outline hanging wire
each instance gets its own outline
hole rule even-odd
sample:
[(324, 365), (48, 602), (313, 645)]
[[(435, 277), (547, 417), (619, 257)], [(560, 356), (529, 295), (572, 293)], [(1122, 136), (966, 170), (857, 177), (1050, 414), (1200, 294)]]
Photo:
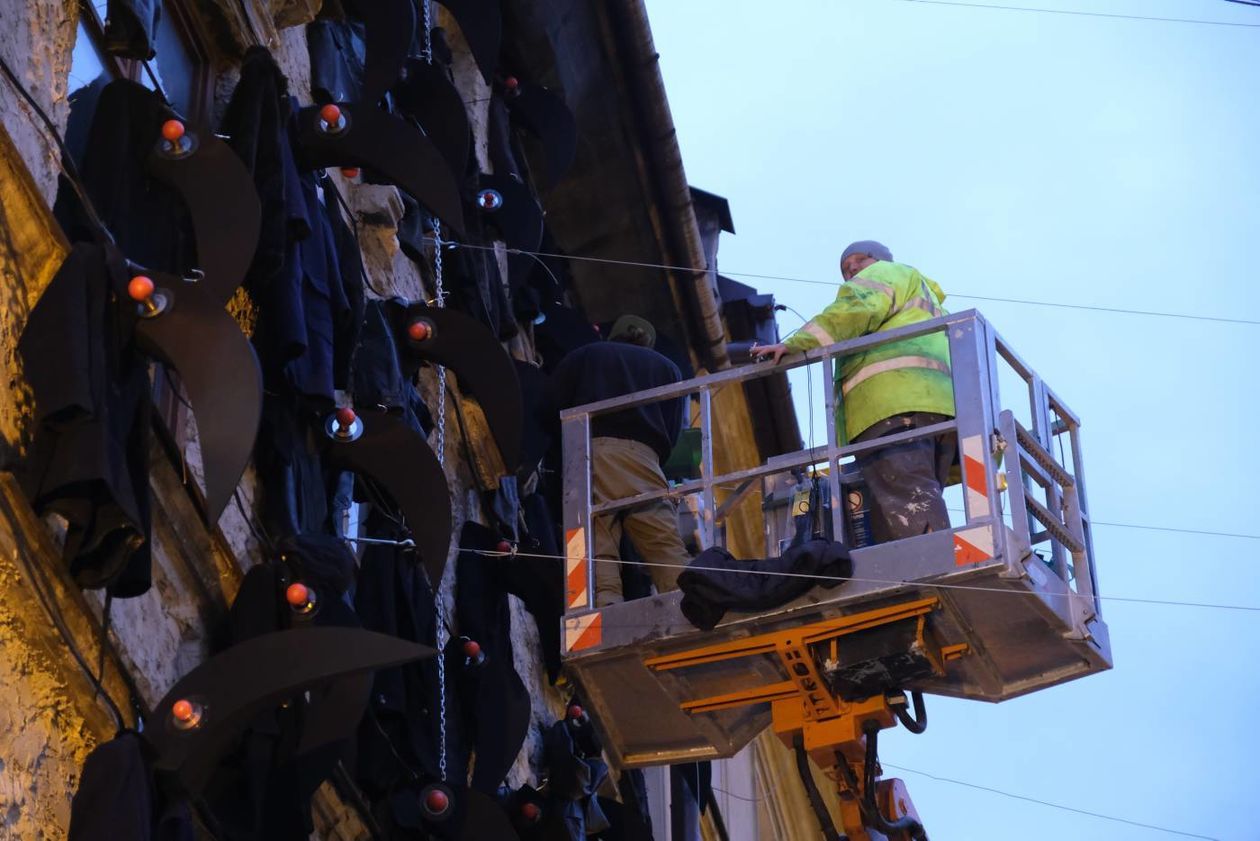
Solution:
[[(1246, 319), (1154, 311), (1037, 300), (976, 295), (950, 292), (949, 297), (954, 298), (1026, 305), (1176, 319), (1260, 326), (1260, 319)], [(647, 262), (507, 248), (506, 253), (568, 260), (657, 270), (693, 273), (707, 273), (707, 269)], [(778, 275), (722, 270), (724, 276), (777, 281), (828, 287), (834, 289), (839, 286), (839, 282)], [(441, 243), (451, 248), (493, 251), (494, 247), (446, 240)]]
[[(1007, 5), (999, 5), (964, 2), (957, 0), (897, 0), (897, 2), (910, 2), (922, 4), (996, 10), (1104, 18), (1215, 26), (1250, 28), (1260, 28), (1260, 24), (1250, 23), (1160, 17), (1059, 9), (1053, 9)], [(1253, 5), (1248, 2), (1243, 5)]]
[[(467, 549), (462, 551), (491, 558), (527, 557), (563, 561), (580, 560), (593, 563), (609, 563), (699, 571), (729, 573), (812, 580), (836, 583), (851, 582), (898, 586), (911, 586), (943, 590), (975, 592), (999, 593), (1015, 596), (1041, 598), (1039, 593), (1005, 588), (900, 579), (887, 579), (852, 576), (848, 577), (817, 574), (751, 569), (733, 569), (692, 564), (676, 564), (607, 558), (572, 557), (528, 552)], [(1197, 608), (1260, 613), (1260, 605), (1244, 605), (1118, 596), (1090, 596), (1080, 593), (1070, 594), (1080, 598), (1096, 598), (1102, 601)]]

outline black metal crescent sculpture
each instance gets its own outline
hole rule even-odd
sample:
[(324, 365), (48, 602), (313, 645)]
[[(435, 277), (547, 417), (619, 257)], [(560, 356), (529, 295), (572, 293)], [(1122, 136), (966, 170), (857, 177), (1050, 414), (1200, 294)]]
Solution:
[(500, 0), (438, 0), (452, 14), (468, 44), (484, 80), (488, 82), (492, 79), (497, 68), (502, 34), (502, 17)]
[(509, 248), (525, 251), (536, 251), (542, 238), (544, 224), (542, 210), (528, 187), (513, 176), (483, 173), (478, 174), (478, 190), (476, 202), (484, 221), (498, 229)]
[(459, 186), (444, 157), (435, 144), (417, 128), (373, 105), (360, 103), (340, 103), (303, 109), (297, 114), (299, 155), (304, 166), (313, 169), (332, 167), (365, 167), (379, 174), (410, 194), (459, 236), (463, 236), (464, 222)]
[(518, 841), (519, 837), (509, 818), (500, 805), (492, 798), (476, 790), (469, 788), (462, 793), (466, 799), (465, 808), (465, 820), (461, 836), (462, 841)]
[(416, 57), (406, 60), (403, 78), (392, 90), (398, 110), (419, 122), (426, 134), (443, 155), (455, 176), (462, 178), (466, 169), (472, 141), (468, 118), (463, 99), (451, 80), (445, 67), (437, 63), (430, 64)]
[(556, 93), (541, 85), (521, 82), (514, 93), (504, 97), (513, 120), (539, 138), (544, 150), (546, 161), (546, 186), (554, 186), (570, 168), (575, 158), (577, 146), (577, 127), (574, 115), (562, 98)]
[(364, 23), (365, 35), (365, 60), (361, 102), (374, 106), (396, 82), (415, 36), (416, 12), (413, 0), (371, 0), (357, 5), (358, 12)]
[(226, 143), (209, 133), (195, 135), (188, 133), (177, 142), (160, 142), (148, 159), (148, 168), (151, 174), (175, 188), (181, 195), (191, 214), (202, 278), (200, 284), (208, 296), (223, 306), (229, 301), (242, 282), (254, 256), (260, 233), (261, 206), (251, 177), (239, 158)]
[[(202, 280), (185, 280), (166, 274), (137, 271), (129, 290), (141, 315), (136, 324), (138, 346), (177, 371), (197, 421), (205, 485), (205, 518), (213, 525), (227, 505), (250, 459), (260, 422), (262, 405), (262, 374), (252, 345), (212, 291), (202, 287)], [(152, 285), (135, 285), (144, 278), (152, 279)], [(151, 295), (137, 294), (147, 290)]]
[(391, 496), (401, 512), (432, 586), (436, 588), (441, 580), (449, 552), (453, 527), (449, 490), (443, 470), (425, 439), (396, 415), (381, 413), (366, 413), (358, 415), (343, 409), (325, 419), (324, 427), (328, 465), (337, 469), (351, 471), (374, 480)]
[(400, 360), (404, 376), (413, 378), (422, 361), (449, 367), (457, 374), (461, 388), (478, 401), (489, 425), (508, 473), (514, 473), (519, 465), (523, 424), (523, 399), (514, 363), (490, 329), (478, 320), (452, 309), (439, 309), (416, 304), (392, 304), (390, 310), (401, 348)]
[[(207, 660), (175, 684), (158, 705), (143, 734), (156, 751), (155, 770), (173, 778), (181, 790), (195, 796), (200, 794), (225, 753), (233, 748), (247, 726), (259, 714), (309, 690), (315, 704), (321, 690), (347, 680), (354, 682), (366, 673), (435, 655), (434, 649), (382, 634), (359, 629), (326, 627), (295, 629), (264, 634), (236, 645)], [(330, 741), (351, 736), (363, 712), (342, 709), (338, 732), (324, 731)]]

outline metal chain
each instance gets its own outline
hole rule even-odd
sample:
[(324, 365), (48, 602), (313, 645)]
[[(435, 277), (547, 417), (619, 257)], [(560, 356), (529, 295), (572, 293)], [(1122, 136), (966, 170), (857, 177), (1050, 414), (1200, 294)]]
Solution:
[[(445, 648), (450, 638), (449, 628), (441, 595), (441, 579), (433, 583), (436, 616), (438, 620), (435, 635), (438, 651), (437, 662), (439, 721), (439, 753), (438, 764), (440, 781), (446, 782), (448, 773), (447, 744), (447, 690)], [(446, 411), (446, 370), (444, 366), (437, 366), (438, 411), (437, 426), (438, 430), (436, 446), (438, 463), (445, 467)], [(440, 222), (436, 217), (433, 221), (434, 251), (433, 265), (436, 306), (443, 309), (445, 302), (441, 226)], [(422, 0), (423, 16), (423, 57), (427, 64), (433, 64), (431, 0)]]
[(423, 45), (422, 56), (428, 64), (431, 64), (433, 59), (431, 33), (432, 25), (430, 0), (422, 0), (423, 14)]

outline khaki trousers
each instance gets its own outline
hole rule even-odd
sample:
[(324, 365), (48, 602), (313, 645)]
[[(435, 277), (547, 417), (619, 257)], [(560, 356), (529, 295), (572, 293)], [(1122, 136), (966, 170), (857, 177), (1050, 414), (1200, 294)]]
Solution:
[[(679, 535), (676, 503), (672, 500), (658, 500), (639, 507), (598, 517), (594, 521), (594, 542), (596, 559), (620, 559), (619, 549), (623, 530), (645, 563), (667, 565), (647, 567), (658, 593), (676, 590), (678, 574), (691, 560)], [(592, 463), (592, 496), (595, 504), (665, 489), (667, 483), (654, 450), (646, 444), (632, 440), (608, 437), (596, 437), (591, 441)], [(623, 602), (620, 564), (596, 561), (596, 607)]]

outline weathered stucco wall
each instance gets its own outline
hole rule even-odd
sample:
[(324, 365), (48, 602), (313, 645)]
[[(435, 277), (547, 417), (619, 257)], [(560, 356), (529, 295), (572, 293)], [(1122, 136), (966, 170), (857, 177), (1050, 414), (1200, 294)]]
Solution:
[[(0, 699), (0, 838), (62, 838), (68, 826), (69, 805), (83, 759), (99, 740), (110, 738), (114, 728), (37, 598), (17, 559), (56, 566), (56, 547), (48, 542), (37, 556), (21, 548), (23, 541), (8, 538), (15, 525), (0, 515)], [(223, 618), (244, 570), (259, 560), (261, 551), (240, 509), (230, 504), (214, 533), (203, 529), (181, 484), (200, 481), (201, 466), (194, 426), (180, 465), (172, 465), (156, 446), (151, 484), (155, 502), (153, 588), (144, 597), (113, 602), (110, 637), (119, 664), (130, 674), (140, 700), (152, 706), (177, 679), (206, 657), (212, 627)], [(56, 187), (55, 148), (8, 83), (0, 80), (0, 119), (13, 139), (11, 154), (0, 156), (0, 198), (5, 198), (0, 224), (0, 354), (4, 385), (0, 387), (0, 451), (10, 467), (20, 458), (31, 407), (16, 361), (16, 342), (29, 311), (60, 260), (61, 248), (46, 220)], [(19, 72), (20, 80), (63, 129), (67, 113), (67, 78), (74, 42), (77, 6), (73, 0), (0, 0), (0, 55)], [(372, 290), (416, 299), (432, 297), (432, 283), (399, 249), (393, 228), (402, 209), (394, 188), (352, 184), (332, 172), (359, 220), (360, 242)], [(516, 664), (534, 698), (534, 716), (540, 725), (553, 722), (562, 708), (562, 696), (544, 685), (540, 647), (533, 618), (512, 598)], [(453, 21), (443, 12), (437, 20), (450, 31), (457, 82), (469, 105), (477, 157), (486, 167), (487, 89)], [(456, 424), (451, 413), (445, 450), (456, 521), (481, 517), (472, 471), (462, 460)], [(303, 26), (276, 31), (270, 45), (296, 96), (309, 104), (309, 64)], [(333, 840), (367, 837), (354, 815), (326, 786), (314, 807), (322, 836)], [(75, 635), (86, 652), (96, 653), (91, 619), (101, 613), (99, 594), (77, 597)], [(542, 743), (534, 731), (510, 774), (510, 783), (537, 782)], [(237, 78), (231, 54), (217, 56), (216, 111), (224, 107)], [(304, 22), (313, 10), (309, 0), (272, 4), (292, 22)], [(422, 373), (421, 390), (430, 406), (437, 407), (435, 377), (430, 371)], [(125, 709), (126, 692), (115, 669), (108, 681), (112, 695)], [(249, 509), (256, 485), (250, 472), (242, 484), (242, 502)], [(512, 353), (525, 360), (534, 356), (527, 338), (513, 342)], [(15, 195), (43, 213), (44, 227), (21, 222), (42, 215), (15, 204)], [(455, 565), (449, 564), (443, 586), (449, 606)], [(476, 412), (468, 412), (470, 435), (484, 434)], [(247, 15), (262, 6), (257, 1), (240, 6)]]

